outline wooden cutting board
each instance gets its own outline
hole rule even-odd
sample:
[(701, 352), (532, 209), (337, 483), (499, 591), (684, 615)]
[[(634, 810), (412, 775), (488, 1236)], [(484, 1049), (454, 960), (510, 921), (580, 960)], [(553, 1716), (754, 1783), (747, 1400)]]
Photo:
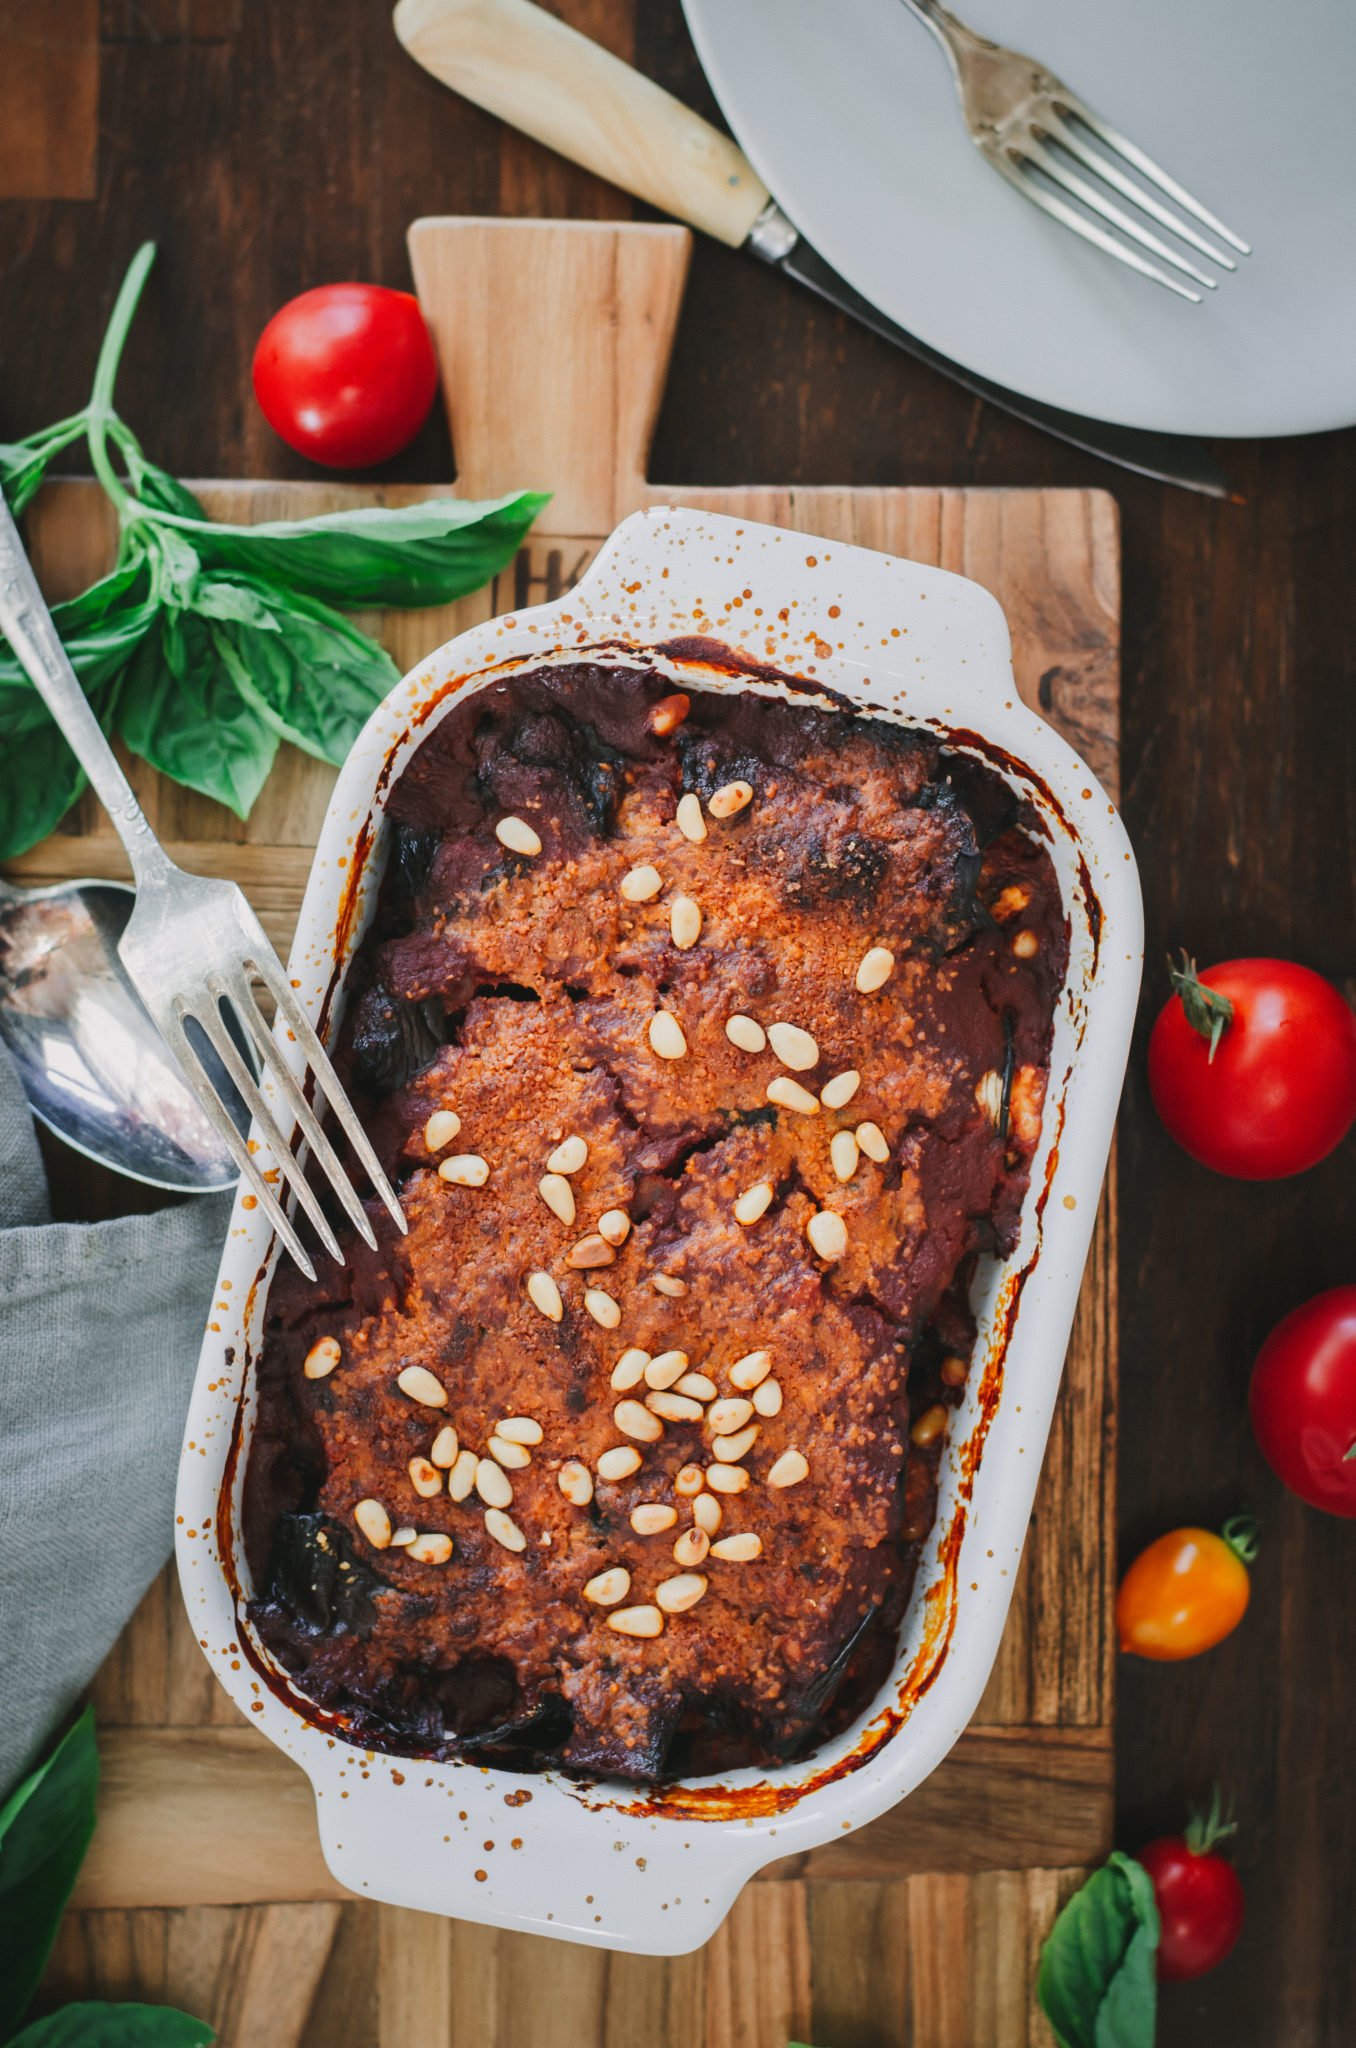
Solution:
[[(538, 2038), (693, 2048), (781, 2048), (788, 2035), (833, 2042), (833, 1985), (870, 1970), (898, 2027), (879, 2036), (932, 2048), (1017, 2048), (1050, 2039), (1032, 1995), (1038, 1946), (1060, 1901), (1109, 1846), (1112, 1814), (1113, 1582), (1116, 1361), (1114, 1182), (1107, 1183), (1023, 1562), (998, 1660), (973, 1725), (932, 1778), (891, 1813), (856, 1833), (764, 1873), (705, 1951), (673, 1962), (618, 1957), (349, 1901), (319, 1855), (309, 1790), (298, 1769), (245, 1724), (214, 1682), (193, 1641), (169, 1572), (152, 1589), (97, 1681), (105, 1786), (100, 1826), (54, 1960), (51, 1984), (72, 1994), (170, 1997), (216, 2020), (225, 2048), (444, 2048), (472, 2037), (485, 2048), (519, 2048)], [(972, 576), (998, 596), (1010, 623), (1018, 688), (1081, 752), (1113, 799), (1117, 793), (1119, 565), (1115, 503), (1102, 491), (767, 487), (664, 490), (644, 474), (689, 261), (686, 229), (613, 223), (453, 220), (416, 222), (409, 240), (420, 295), (437, 340), (458, 465), (457, 494), (483, 498), (528, 485), (556, 493), (517, 559), (489, 589), (451, 607), (369, 620), (402, 669), (469, 624), (568, 590), (616, 522), (646, 504), (680, 502), (904, 555)], [(285, 747), (247, 825), (133, 762), (131, 778), (155, 828), (184, 866), (238, 878), (285, 954), (334, 773)], [(29, 542), (48, 597), (69, 595), (106, 567), (117, 537), (108, 504), (91, 482), (49, 484), (29, 515)], [(213, 516), (238, 521), (299, 517), (353, 503), (405, 503), (447, 488), (244, 482), (194, 483)], [(86, 797), (54, 836), (7, 870), (18, 881), (128, 872), (106, 818)]]

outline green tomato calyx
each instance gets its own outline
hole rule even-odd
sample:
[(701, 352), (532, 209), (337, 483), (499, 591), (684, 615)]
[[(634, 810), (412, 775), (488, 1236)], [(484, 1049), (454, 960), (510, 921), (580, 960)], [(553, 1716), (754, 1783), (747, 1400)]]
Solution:
[(1205, 985), (1199, 978), (1195, 962), (1183, 949), (1181, 966), (1177, 967), (1169, 960), (1170, 978), (1174, 991), (1181, 1000), (1187, 1021), (1193, 1030), (1209, 1041), (1208, 1063), (1212, 1063), (1222, 1035), (1234, 1014), (1234, 1007), (1229, 998)]

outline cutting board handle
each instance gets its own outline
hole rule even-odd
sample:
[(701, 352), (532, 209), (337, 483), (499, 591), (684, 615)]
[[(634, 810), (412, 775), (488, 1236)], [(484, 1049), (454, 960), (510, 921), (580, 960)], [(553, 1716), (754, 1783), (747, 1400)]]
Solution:
[(646, 500), (645, 471), (680, 306), (691, 244), (689, 230), (667, 225), (451, 217), (418, 219), (408, 231), (409, 252), (420, 302), (434, 336), (451, 429), (460, 495), (485, 499), (523, 488), (550, 489), (556, 496), (539, 523), (552, 534), (601, 537)]

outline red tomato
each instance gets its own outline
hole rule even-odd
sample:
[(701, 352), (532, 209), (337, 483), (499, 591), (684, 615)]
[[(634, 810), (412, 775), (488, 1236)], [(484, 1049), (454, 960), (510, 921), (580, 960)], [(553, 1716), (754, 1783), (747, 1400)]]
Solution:
[(1227, 961), (1199, 976), (1184, 955), (1184, 968), (1173, 972), (1175, 992), (1158, 1017), (1151, 1036), (1148, 1063), (1152, 1099), (1168, 1131), (1191, 1156), (1216, 1171), (1242, 1179), (1269, 1179), (1299, 1173), (1328, 1155), (1356, 1120), (1356, 1016), (1329, 982), (1303, 966), (1269, 958)]
[(1291, 1312), (1272, 1331), (1259, 1352), (1252, 1375), (1249, 1402), (1253, 1431), (1265, 1457), (1283, 1483), (1309, 1504), (1338, 1516), (1356, 1518), (1356, 1285), (1329, 1289)]
[(1139, 1852), (1138, 1859), (1153, 1883), (1161, 1924), (1156, 1973), (1161, 1981), (1181, 1981), (1197, 1977), (1215, 1968), (1234, 1948), (1242, 1928), (1245, 1906), (1243, 1887), (1232, 1865), (1208, 1846), (1219, 1834), (1209, 1832), (1210, 1823), (1194, 1822), (1184, 1835), (1156, 1839)]
[(408, 445), (428, 417), (437, 389), (437, 366), (432, 343), (416, 299), (410, 294), (372, 285), (345, 283), (318, 287), (290, 301), (269, 322), (258, 340), (253, 363), (254, 391), (269, 424), (294, 449), (322, 465), (361, 469), (387, 460)]

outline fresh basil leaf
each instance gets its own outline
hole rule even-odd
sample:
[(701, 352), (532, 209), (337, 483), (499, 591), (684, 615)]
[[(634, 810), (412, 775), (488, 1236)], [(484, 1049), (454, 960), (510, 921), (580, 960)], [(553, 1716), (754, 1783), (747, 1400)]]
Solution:
[(130, 479), (138, 498), (151, 507), (195, 520), (206, 521), (206, 510), (196, 496), (174, 477), (148, 461), (129, 435), (122, 445)]
[(10, 2043), (10, 2048), (209, 2048), (218, 2036), (210, 2026), (176, 2009), (128, 2003), (81, 2002), (68, 2005), (29, 2026)]
[(218, 648), (217, 634), (229, 630), (190, 611), (164, 611), (154, 629), (141, 642), (123, 674), (116, 703), (117, 727), (131, 749), (171, 778), (225, 804), (244, 820), (258, 795), (276, 754), (279, 736), (254, 705), (245, 699)]
[[(87, 779), (63, 735), (33, 692), (41, 720), (34, 729), (15, 737), (6, 732), (2, 701), (11, 693), (0, 690), (0, 860), (16, 859), (54, 831), (85, 787)], [(103, 714), (98, 697), (94, 707)]]
[[(76, 598), (52, 608), (52, 616), (69, 658), (88, 692), (117, 673), (156, 617), (158, 606), (150, 594), (149, 580), (142, 564), (129, 561)], [(21, 665), (0, 634), (0, 696), (19, 692), (31, 700), (30, 728), (44, 721), (48, 715)], [(8, 713), (0, 718), (0, 734), (12, 731)]]
[(268, 522), (248, 527), (206, 523), (185, 530), (206, 565), (249, 572), (285, 587), (353, 609), (380, 606), (426, 606), (448, 603), (481, 587), (512, 559), (548, 495), (527, 492), (484, 503), (443, 498), (398, 508), (360, 507), (299, 522)]
[(1155, 1966), (1160, 1924), (1151, 1880), (1142, 1866), (1118, 1850), (1071, 1898), (1060, 1913), (1042, 1951), (1037, 1987), (1039, 2003), (1063, 2048), (1152, 2048), (1155, 2034), (1157, 1992)]
[(0, 1811), (0, 2041), (18, 2028), (44, 1968), (63, 1910), (94, 1830), (98, 1772), (93, 1713), (88, 1707), (49, 1757), (19, 1784)]
[(52, 451), (18, 444), (0, 444), (0, 484), (11, 511), (16, 518), (22, 513), (41, 486)]
[[(243, 696), (279, 735), (321, 759), (341, 765), (367, 718), (398, 679), (399, 672), (384, 651), (339, 614), (313, 599), (271, 592), (265, 584), (250, 588), (240, 581), (229, 587), (215, 579), (204, 586), (222, 607), (213, 615), (222, 621), (216, 635), (217, 651)], [(223, 601), (228, 587), (260, 608), (264, 631), (244, 617), (231, 622)]]

